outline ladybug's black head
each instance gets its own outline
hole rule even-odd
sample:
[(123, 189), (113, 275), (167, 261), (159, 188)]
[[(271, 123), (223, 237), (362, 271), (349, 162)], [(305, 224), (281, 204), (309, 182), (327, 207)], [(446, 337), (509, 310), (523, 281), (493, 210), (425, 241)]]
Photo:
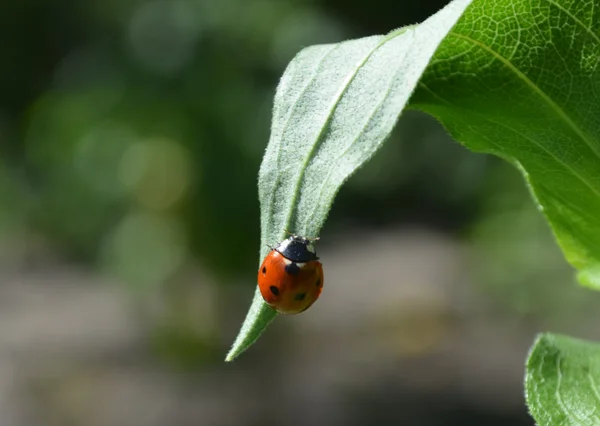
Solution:
[(294, 262), (302, 263), (320, 259), (316, 256), (316, 251), (312, 240), (306, 238), (293, 235), (276, 246), (274, 249), (286, 258)]

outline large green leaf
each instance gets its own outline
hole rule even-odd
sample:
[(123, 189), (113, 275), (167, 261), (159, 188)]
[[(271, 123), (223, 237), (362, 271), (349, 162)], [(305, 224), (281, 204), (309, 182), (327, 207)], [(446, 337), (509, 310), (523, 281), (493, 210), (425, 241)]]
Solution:
[(579, 271), (579, 280), (589, 287), (600, 288), (600, 114), (600, 103), (596, 97), (600, 92), (600, 6), (595, 1), (513, 0), (481, 0), (474, 2), (441, 45), (427, 69), (411, 102), (412, 106), (438, 117), (456, 139), (474, 151), (493, 153), (513, 161), (524, 173), (539, 204), (548, 219), (567, 258)]
[(600, 345), (591, 343), (560, 335), (543, 334), (538, 337), (531, 351), (527, 364), (527, 371), (525, 384), (528, 405), (531, 413), (540, 426), (583, 426), (600, 425)]
[[(376, 36), (335, 44), (310, 47), (300, 52), (289, 65), (281, 80), (275, 96), (271, 136), (259, 173), (259, 197), (261, 205), (261, 235), (260, 260), (268, 253), (268, 244), (275, 244), (284, 238), (286, 229), (305, 236), (318, 236), (340, 186), (352, 173), (369, 159), (389, 135), (427, 65), (439, 44), (469, 4), (471, 0), (456, 0), (419, 26), (402, 28), (386, 36)], [(277, 314), (263, 302), (260, 292), (256, 291), (251, 307), (242, 328), (227, 357), (229, 362), (253, 343)]]

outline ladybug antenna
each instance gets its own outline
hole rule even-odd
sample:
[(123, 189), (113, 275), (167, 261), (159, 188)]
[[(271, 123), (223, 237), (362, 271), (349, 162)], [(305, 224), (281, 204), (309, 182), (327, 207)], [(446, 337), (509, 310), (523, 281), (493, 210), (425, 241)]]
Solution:
[(301, 237), (291, 232), (286, 228), (284, 230), (287, 234), (296, 238), (299, 238), (310, 242), (314, 242), (320, 240), (320, 237)]
[(297, 235), (291, 232), (286, 228), (283, 230), (289, 235), (295, 237), (297, 237)]

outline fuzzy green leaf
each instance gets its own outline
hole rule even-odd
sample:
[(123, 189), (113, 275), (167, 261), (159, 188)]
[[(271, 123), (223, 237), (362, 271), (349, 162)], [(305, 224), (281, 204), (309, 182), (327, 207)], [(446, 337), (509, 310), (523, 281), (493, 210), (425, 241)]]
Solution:
[[(406, 27), (393, 32), (386, 36), (376, 36), (334, 44), (309, 47), (300, 52), (289, 65), (281, 80), (275, 96), (271, 136), (259, 173), (259, 197), (261, 205), (261, 235), (260, 260), (267, 254), (269, 244), (275, 244), (285, 238), (285, 229), (306, 236), (318, 236), (336, 195), (344, 181), (371, 157), (389, 135), (437, 47), (470, 3), (470, 0), (455, 0), (419, 26)], [(277, 314), (263, 302), (260, 292), (256, 291), (250, 310), (239, 334), (225, 360), (231, 361), (252, 344)]]
[(544, 334), (538, 337), (532, 349), (527, 362), (527, 370), (525, 383), (527, 400), (530, 411), (539, 426), (581, 426), (600, 425), (600, 345), (560, 335)]

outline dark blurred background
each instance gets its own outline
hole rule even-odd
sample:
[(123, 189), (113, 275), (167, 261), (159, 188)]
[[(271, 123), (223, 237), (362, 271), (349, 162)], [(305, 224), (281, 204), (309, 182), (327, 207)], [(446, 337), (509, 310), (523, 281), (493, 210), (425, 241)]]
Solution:
[(277, 319), (253, 348), (232, 364), (222, 362), (254, 295), (260, 229), (256, 183), (259, 164), (268, 139), (274, 89), (286, 65), (302, 47), (380, 33), (424, 20), (444, 5), (445, 1), (263, 0), (5, 0), (0, 3), (0, 357), (0, 422), (1, 426), (326, 425), (533, 425), (523, 402), (523, 362), (536, 332), (550, 330), (596, 339), (599, 295), (578, 287), (518, 172), (496, 158), (472, 154), (451, 140), (437, 122), (417, 112), (407, 112), (381, 152), (343, 187), (321, 236), (320, 254), (325, 265), (326, 283), (322, 297), (306, 314)]

